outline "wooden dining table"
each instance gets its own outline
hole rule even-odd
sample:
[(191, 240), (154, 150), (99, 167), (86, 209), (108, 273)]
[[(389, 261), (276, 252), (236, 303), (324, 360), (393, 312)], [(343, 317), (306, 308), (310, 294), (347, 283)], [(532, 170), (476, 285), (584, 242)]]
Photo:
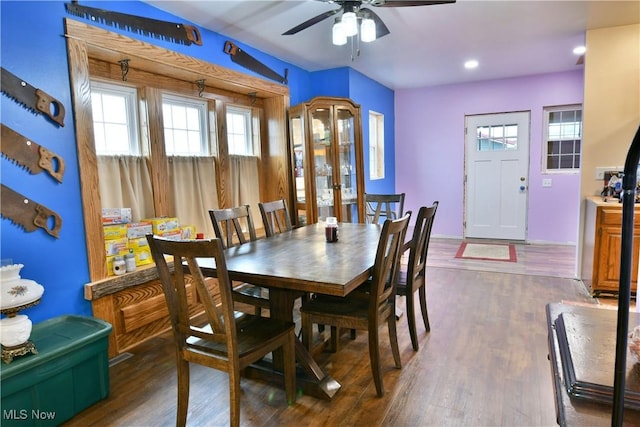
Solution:
[[(338, 241), (331, 243), (326, 241), (324, 224), (319, 222), (273, 236), (226, 249), (225, 253), (228, 272), (231, 279), (269, 288), (270, 317), (293, 321), (294, 301), (304, 293), (315, 293), (338, 296), (346, 296), (369, 278), (372, 272), (382, 226), (374, 224), (340, 223)], [(341, 387), (337, 381), (323, 371), (300, 341), (296, 339), (296, 360), (302, 370), (298, 372), (297, 385), (307, 394), (331, 400)], [(246, 376), (281, 381), (281, 355), (275, 353), (272, 364), (256, 365), (246, 371)], [(201, 259), (199, 263), (204, 275), (216, 277), (215, 264), (212, 259)]]

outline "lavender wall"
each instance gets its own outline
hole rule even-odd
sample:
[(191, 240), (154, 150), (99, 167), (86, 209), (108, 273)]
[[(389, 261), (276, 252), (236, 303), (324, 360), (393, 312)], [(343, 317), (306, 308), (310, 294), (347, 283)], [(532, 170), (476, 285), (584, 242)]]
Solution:
[[(395, 94), (395, 132), (396, 190), (407, 192), (406, 209), (416, 209), (435, 200), (441, 201), (433, 231), (434, 236), (463, 238), (464, 208), (464, 128), (466, 115), (523, 111), (530, 111), (530, 159), (527, 242), (576, 243), (578, 238), (580, 174), (542, 174), (542, 161), (543, 107), (583, 103), (583, 70), (566, 72), (490, 81), (415, 89), (397, 90)], [(542, 187), (543, 178), (552, 178), (552, 187)]]

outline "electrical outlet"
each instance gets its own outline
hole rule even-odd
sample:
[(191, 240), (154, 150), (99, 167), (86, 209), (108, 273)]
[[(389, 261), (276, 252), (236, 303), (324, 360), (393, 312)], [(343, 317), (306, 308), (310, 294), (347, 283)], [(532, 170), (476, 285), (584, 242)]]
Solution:
[(548, 178), (542, 180), (542, 187), (552, 187), (552, 179)]

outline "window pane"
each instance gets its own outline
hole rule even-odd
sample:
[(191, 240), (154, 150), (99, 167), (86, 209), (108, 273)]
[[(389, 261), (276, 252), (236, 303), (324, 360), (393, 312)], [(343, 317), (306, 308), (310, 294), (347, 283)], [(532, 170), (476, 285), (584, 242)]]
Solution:
[(126, 123), (126, 114), (127, 108), (126, 103), (126, 99), (120, 96), (115, 96), (104, 94), (102, 98), (104, 121), (109, 122), (122, 123)]
[(562, 155), (560, 158), (560, 168), (566, 169), (567, 168), (572, 168), (574, 167), (573, 162), (573, 156), (571, 155)]
[(547, 149), (544, 154), (546, 157), (546, 170), (574, 170), (579, 168), (582, 130), (582, 111), (580, 106), (569, 106), (567, 107), (551, 107), (545, 108), (545, 119), (546, 123), (545, 136), (548, 142), (543, 146)]
[(206, 121), (207, 109), (207, 105), (206, 101), (198, 100), (170, 95), (163, 95), (163, 106), (165, 139), (165, 143), (167, 155), (200, 156), (205, 156), (209, 155), (209, 150), (207, 126)]
[(478, 127), (476, 131), (477, 137), (477, 151), (495, 151), (514, 150), (518, 148), (518, 125), (500, 125), (498, 126), (486, 126)]
[(516, 125), (507, 125), (506, 128), (506, 136), (511, 137), (516, 137), (517, 139), (518, 131), (518, 126)]
[(96, 155), (138, 155), (140, 151), (138, 139), (137, 110), (137, 97), (135, 88), (98, 82), (91, 82), (91, 96)]
[(251, 110), (247, 108), (235, 107), (228, 107), (226, 117), (228, 148), (229, 146), (229, 154), (236, 155), (247, 155), (254, 156), (256, 151), (254, 147), (253, 138), (251, 128)]
[(384, 116), (385, 115), (371, 111), (369, 113), (369, 159), (370, 179), (383, 179), (385, 176), (384, 153)]

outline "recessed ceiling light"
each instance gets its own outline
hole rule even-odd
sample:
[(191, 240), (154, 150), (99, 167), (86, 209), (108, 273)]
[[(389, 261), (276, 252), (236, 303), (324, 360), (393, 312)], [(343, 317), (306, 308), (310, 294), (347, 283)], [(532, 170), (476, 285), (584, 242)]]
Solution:
[(586, 51), (586, 47), (584, 46), (578, 46), (573, 49), (573, 54), (577, 55), (581, 55), (585, 53)]
[(469, 60), (464, 63), (464, 67), (467, 69), (473, 69), (478, 67), (479, 63), (477, 60)]

